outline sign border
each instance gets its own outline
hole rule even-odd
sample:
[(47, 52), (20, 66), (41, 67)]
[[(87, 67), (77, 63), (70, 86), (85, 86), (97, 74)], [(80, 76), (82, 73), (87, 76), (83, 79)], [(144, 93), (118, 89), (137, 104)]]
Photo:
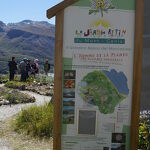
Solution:
[(135, 29), (134, 52), (134, 60), (133, 77), (132, 100), (132, 104), (131, 121), (131, 127), (130, 138), (131, 136), (130, 145), (130, 150), (137, 150), (138, 148), (138, 143), (139, 125), (140, 105), (141, 92), (141, 88), (142, 70), (142, 58), (143, 40), (144, 22), (144, 0), (136, 0), (136, 6), (135, 23)]
[(64, 9), (56, 14), (56, 20), (55, 37), (55, 62), (54, 66), (55, 70), (54, 81), (54, 113), (53, 136), (53, 149), (56, 150), (60, 150), (61, 148), (61, 134), (62, 116), (62, 70), (63, 58), (62, 60), (63, 52), (63, 39), (64, 21)]

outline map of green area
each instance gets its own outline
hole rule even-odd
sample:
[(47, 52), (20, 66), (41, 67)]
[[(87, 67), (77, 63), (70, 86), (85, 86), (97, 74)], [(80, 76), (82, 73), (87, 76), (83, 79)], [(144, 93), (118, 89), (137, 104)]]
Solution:
[[(95, 71), (88, 73), (82, 80), (79, 85), (79, 92), (82, 99), (89, 104), (98, 106), (100, 112), (104, 114), (111, 114), (115, 111), (115, 107), (122, 101), (126, 98), (127, 95), (119, 92), (119, 91), (115, 85), (111, 80), (106, 74), (105, 71)], [(123, 82), (122, 86), (124, 84)], [(121, 84), (121, 81), (120, 82)]]

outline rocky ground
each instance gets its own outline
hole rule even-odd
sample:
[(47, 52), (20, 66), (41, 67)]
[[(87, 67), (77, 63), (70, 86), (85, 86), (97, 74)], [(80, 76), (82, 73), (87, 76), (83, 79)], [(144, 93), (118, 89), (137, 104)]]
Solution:
[(53, 95), (53, 91), (54, 85), (53, 83), (49, 84), (50, 83), (31, 82), (32, 83), (26, 82), (12, 81), (8, 81), (5, 85), (5, 87), (13, 89), (15, 89), (27, 91), (31, 91), (38, 94), (47, 96), (51, 96)]
[[(50, 102), (51, 98), (52, 97), (47, 96), (43, 96), (36, 93), (31, 92), (27, 91), (21, 91), (23, 92), (35, 97), (36, 101), (35, 103), (22, 104), (12, 105), (11, 107), (8, 105), (4, 105), (0, 106), (0, 150), (39, 150), (43, 149), (44, 150), (51, 150), (52, 148), (52, 140), (48, 140), (44, 139), (45, 140), (36, 139), (26, 136), (22, 134), (19, 134), (13, 131), (12, 127), (11, 129), (11, 125), (12, 117), (14, 120), (14, 116), (18, 113), (23, 109), (29, 107), (33, 105), (42, 105), (47, 102)], [(1, 87), (5, 85), (0, 85), (0, 87)]]
[(41, 84), (37, 85), (39, 84), (33, 84), (28, 86), (25, 88), (25, 90), (34, 92), (38, 94), (48, 96), (52, 96), (53, 94), (53, 87), (54, 85), (53, 84), (50, 86), (46, 84), (47, 85)]

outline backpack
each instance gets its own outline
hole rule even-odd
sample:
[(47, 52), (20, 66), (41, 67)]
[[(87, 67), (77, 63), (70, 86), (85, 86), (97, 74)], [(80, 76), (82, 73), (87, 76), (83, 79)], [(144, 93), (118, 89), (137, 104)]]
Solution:
[(36, 70), (36, 64), (34, 63), (31, 65), (32, 69)]
[(21, 61), (19, 65), (20, 70), (23, 71), (26, 69), (26, 66), (24, 61)]
[(31, 66), (32, 68), (32, 72), (34, 69), (34, 73), (38, 73), (38, 68), (37, 68), (35, 63), (34, 62)]

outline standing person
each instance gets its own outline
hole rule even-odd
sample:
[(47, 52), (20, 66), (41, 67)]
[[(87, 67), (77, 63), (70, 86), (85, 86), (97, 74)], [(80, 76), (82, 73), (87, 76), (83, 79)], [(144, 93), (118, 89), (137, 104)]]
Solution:
[(35, 74), (39, 74), (39, 68), (38, 61), (40, 60), (36, 59), (34, 61), (34, 66)]
[(31, 67), (30, 60), (27, 60), (26, 65), (26, 79), (29, 78), (29, 72), (31, 72)]
[(14, 76), (16, 72), (17, 74), (17, 63), (15, 61), (15, 57), (12, 57), (12, 58), (11, 62), (10, 60), (8, 64), (9, 68), (9, 74), (10, 72), (9, 79), (10, 81), (14, 80)]
[(50, 64), (48, 63), (48, 59), (46, 59), (44, 66), (45, 75), (48, 75), (48, 73), (50, 69)]
[(20, 62), (19, 66), (21, 73), (21, 77), (20, 81), (25, 82), (26, 80), (26, 68), (27, 60), (29, 59), (25, 58)]

